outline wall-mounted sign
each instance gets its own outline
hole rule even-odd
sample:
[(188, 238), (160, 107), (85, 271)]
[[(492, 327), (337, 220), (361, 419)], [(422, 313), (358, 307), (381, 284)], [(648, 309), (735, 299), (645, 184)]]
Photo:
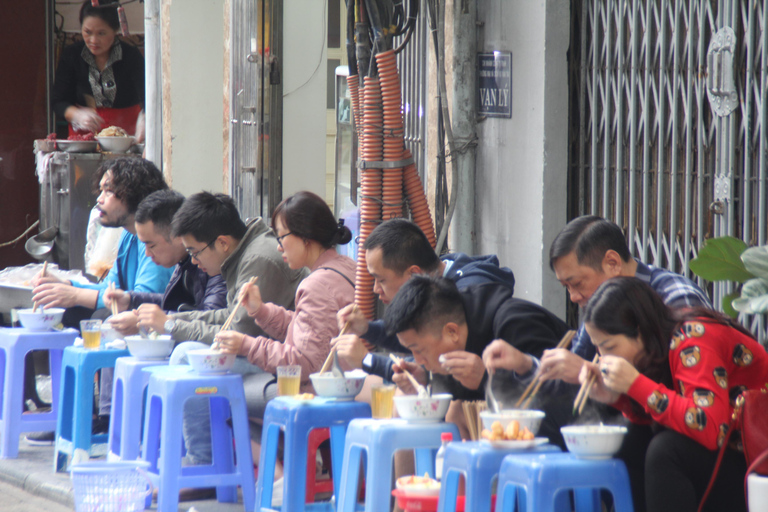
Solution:
[(512, 56), (510, 52), (500, 52), (496, 51), (491, 53), (478, 53), (478, 72), (479, 114), (491, 117), (502, 117), (511, 118), (511, 88)]

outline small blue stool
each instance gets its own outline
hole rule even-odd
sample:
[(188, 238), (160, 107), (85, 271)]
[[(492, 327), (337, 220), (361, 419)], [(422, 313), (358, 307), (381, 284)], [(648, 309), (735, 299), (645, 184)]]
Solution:
[(63, 352), (59, 406), (56, 428), (54, 459), (54, 471), (68, 470), (68, 456), (74, 456), (76, 450), (84, 450), (89, 457), (105, 455), (106, 451), (107, 434), (92, 435), (92, 425), (94, 386), (94, 379), (96, 371), (102, 368), (112, 368), (119, 357), (129, 356), (128, 350), (117, 350), (111, 349), (89, 350), (79, 347), (67, 347)]
[(357, 419), (350, 422), (347, 432), (338, 504), (337, 510), (341, 512), (354, 512), (357, 508), (357, 496), (360, 467), (364, 454), (367, 456), (366, 473), (365, 512), (386, 512), (390, 510), (391, 491), (393, 487), (392, 476), (393, 457), (396, 451), (406, 449), (415, 450), (416, 475), (422, 475), (426, 473), (434, 477), (434, 466), (436, 450), (441, 446), (441, 433), (451, 432), (456, 440), (461, 437), (456, 424), (440, 422), (432, 423), (419, 423), (398, 419), (387, 420), (377, 419)]
[(274, 475), (280, 431), (285, 431), (284, 456), (284, 489), (282, 510), (301, 512), (308, 509), (333, 511), (331, 503), (306, 504), (306, 489), (308, 450), (308, 441), (311, 430), (319, 428), (329, 428), (330, 432), (331, 454), (334, 498), (338, 501), (338, 495), (341, 484), (340, 470), (344, 456), (344, 444), (348, 424), (356, 418), (370, 418), (371, 410), (367, 403), (352, 401), (343, 401), (318, 397), (311, 400), (296, 400), (290, 397), (277, 397), (268, 403), (265, 411), (262, 435), (257, 492), (257, 503), (260, 511), (271, 510)]
[[(580, 459), (569, 453), (548, 453), (546, 454), (524, 455), (516, 454), (505, 457), (500, 468), (497, 492), (497, 512), (510, 512), (514, 510), (532, 512), (550, 512), (570, 510), (570, 500), (562, 500), (569, 495), (566, 491), (573, 490), (575, 508), (576, 512), (597, 512), (601, 511), (600, 490), (605, 489), (612, 493), (616, 512), (634, 512), (628, 474), (623, 461), (616, 459), (606, 459), (592, 460)], [(515, 510), (516, 500), (519, 506)]]
[(108, 460), (134, 460), (140, 457), (141, 437), (145, 407), (145, 394), (150, 378), (150, 374), (142, 369), (159, 365), (168, 366), (168, 359), (160, 360), (143, 360), (133, 357), (119, 357), (116, 362), (113, 380), (112, 403), (109, 430), (108, 446), (109, 446)]
[[(35, 332), (20, 328), (0, 328), (0, 404), (0, 436), (2, 440), (0, 447), (0, 458), (17, 458), (19, 437), (22, 432), (37, 431), (51, 431), (55, 429), (58, 411), (60, 375), (62, 352), (66, 347), (72, 345), (78, 333), (71, 328), (63, 331)], [(46, 412), (23, 414), (23, 408), (25, 381), (25, 356), (32, 350), (48, 350), (52, 390), (51, 411)]]
[(439, 512), (455, 512), (458, 493), (459, 476), (463, 474), (466, 482), (465, 499), (465, 510), (475, 512), (491, 512), (491, 491), (493, 480), (498, 476), (500, 467), (503, 460), (507, 455), (514, 454), (549, 453), (561, 451), (559, 447), (549, 444), (545, 444), (524, 449), (506, 448), (495, 447), (486, 442), (471, 441), (467, 442), (452, 442), (447, 445), (444, 457), (439, 506)]
[[(218, 502), (237, 502), (237, 485), (241, 486), (245, 511), (252, 512), (255, 502), (255, 488), (252, 457), (247, 412), (242, 380), (240, 374), (209, 375), (196, 373), (187, 365), (153, 367), (147, 370), (150, 374), (146, 403), (146, 411), (143, 436), (143, 459), (150, 463), (149, 476), (159, 491), (158, 495), (157, 510), (161, 512), (176, 512), (178, 508), (178, 498), (180, 487), (216, 487)], [(182, 467), (182, 446), (181, 439), (184, 405), (188, 398), (206, 396), (210, 398), (210, 410), (212, 453), (212, 464)], [(226, 423), (231, 416), (232, 430)], [(233, 451), (233, 432), (235, 449)]]

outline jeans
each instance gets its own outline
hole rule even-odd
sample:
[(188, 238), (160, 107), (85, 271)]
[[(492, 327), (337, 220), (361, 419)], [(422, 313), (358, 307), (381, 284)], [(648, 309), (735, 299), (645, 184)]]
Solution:
[[(187, 450), (184, 461), (184, 465), (208, 465), (212, 463), (209, 399), (204, 397), (194, 397), (188, 399), (184, 406), (184, 412), (182, 433)], [(249, 395), (258, 394), (257, 388), (261, 387), (263, 391), (274, 377), (257, 366), (250, 363), (243, 357), (238, 357), (230, 372), (239, 374), (243, 376), (244, 385), (249, 416), (251, 416), (251, 401)], [(187, 351), (201, 349), (209, 349), (211, 346), (199, 342), (189, 341), (176, 346), (170, 357), (170, 365), (188, 364)], [(259, 405), (253, 404), (257, 406), (254, 412), (258, 411)], [(261, 415), (263, 415), (263, 407), (261, 407)]]

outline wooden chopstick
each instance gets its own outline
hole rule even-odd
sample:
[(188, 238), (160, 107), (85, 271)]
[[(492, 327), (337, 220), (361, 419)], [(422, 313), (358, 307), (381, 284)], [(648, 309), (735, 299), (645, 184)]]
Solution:
[[(539, 390), (543, 382), (539, 379), (540, 375), (538, 372), (527, 387), (524, 392), (515, 404), (515, 408), (520, 407), (524, 400), (526, 400), (522, 408), (527, 409), (530, 405), (532, 399)], [(568, 348), (576, 333), (576, 330), (569, 330), (563, 337), (555, 348)]]
[[(422, 390), (424, 389), (424, 393), (426, 393), (425, 389), (413, 376), (409, 371), (401, 367), (402, 370), (408, 378), (412, 384), (417, 390), (417, 393), (422, 394)], [(403, 360), (394, 355), (395, 354), (390, 353), (389, 356), (396, 364), (400, 364)]]
[[(596, 378), (596, 374), (592, 374), (590, 378), (583, 383), (580, 389), (574, 402), (573, 413), (574, 415), (579, 414), (583, 411), (586, 402), (589, 396), (589, 393), (594, 382)], [(591, 363), (598, 363), (600, 355), (596, 353)]]
[[(114, 297), (111, 301), (111, 308), (112, 316), (114, 316), (118, 314), (116, 300), (115, 302)], [(114, 282), (110, 282), (109, 287), (110, 290), (115, 291), (116, 287)]]
[[(47, 260), (45, 260), (43, 265), (40, 276), (43, 277), (47, 276), (46, 275), (47, 269), (47, 264), (48, 264)], [(36, 313), (39, 306), (38, 302), (34, 300), (33, 307), (33, 313)], [(44, 305), (43, 308), (44, 310)]]
[[(332, 360), (334, 354), (336, 350), (334, 345), (331, 349), (323, 365), (320, 370), (319, 374), (323, 374), (329, 370)], [(351, 321), (347, 321), (341, 331), (337, 337), (345, 335), (351, 325)], [(353, 303), (353, 308), (351, 313), (355, 313), (357, 309), (357, 305)]]
[[(219, 332), (224, 331), (229, 329), (239, 308), (242, 304), (244, 297), (241, 292), (241, 294), (235, 306), (223, 325)], [(257, 281), (258, 277), (254, 276), (249, 280), (247, 284), (253, 284)], [(218, 350), (218, 342), (214, 342), (212, 347), (214, 350)]]

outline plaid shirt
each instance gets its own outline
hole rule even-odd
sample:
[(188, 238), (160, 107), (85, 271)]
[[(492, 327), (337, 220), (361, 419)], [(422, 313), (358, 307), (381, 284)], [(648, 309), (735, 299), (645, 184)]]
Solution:
[[(668, 270), (654, 267), (643, 263), (637, 259), (637, 268), (635, 277), (649, 284), (659, 295), (667, 306), (671, 308), (699, 307), (712, 308), (709, 298), (703, 290), (694, 282), (688, 278)], [(597, 352), (583, 324), (579, 328), (572, 343), (571, 351), (586, 360), (591, 361)]]

